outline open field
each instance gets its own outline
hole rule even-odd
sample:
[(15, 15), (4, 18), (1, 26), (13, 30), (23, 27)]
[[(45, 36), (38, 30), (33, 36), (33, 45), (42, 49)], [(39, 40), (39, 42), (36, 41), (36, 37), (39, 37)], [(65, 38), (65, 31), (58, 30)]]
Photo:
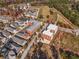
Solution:
[(68, 49), (75, 52), (79, 52), (79, 37), (75, 37), (69, 34), (64, 34), (64, 36), (62, 40), (61, 39), (61, 44), (62, 48), (67, 49)]

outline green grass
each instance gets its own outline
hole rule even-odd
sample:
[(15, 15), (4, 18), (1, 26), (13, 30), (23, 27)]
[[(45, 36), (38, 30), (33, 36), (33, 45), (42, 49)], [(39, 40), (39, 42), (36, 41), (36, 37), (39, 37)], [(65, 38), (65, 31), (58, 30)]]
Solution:
[[(61, 57), (65, 58), (63, 59), (68, 59), (67, 55), (64, 51), (62, 54), (61, 52)], [(79, 57), (75, 56), (76, 55), (72, 56), (73, 55), (69, 56), (72, 58), (70, 59), (79, 59)]]
[(70, 57), (73, 59), (79, 59), (79, 57), (75, 56)]

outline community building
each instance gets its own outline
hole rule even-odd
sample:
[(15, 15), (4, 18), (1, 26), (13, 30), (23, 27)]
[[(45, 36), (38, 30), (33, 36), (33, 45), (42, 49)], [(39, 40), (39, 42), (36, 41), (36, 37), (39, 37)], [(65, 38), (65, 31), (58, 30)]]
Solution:
[(53, 24), (49, 24), (42, 32), (41, 35), (41, 39), (42, 37), (41, 42), (44, 43), (49, 44), (54, 37), (58, 30), (58, 26), (57, 26)]
[(30, 35), (34, 34), (34, 32), (37, 32), (35, 31), (39, 29), (41, 25), (39, 21), (35, 20), (31, 20), (33, 19), (29, 20), (29, 21), (31, 25), (32, 26), (30, 26), (26, 28), (26, 32)]

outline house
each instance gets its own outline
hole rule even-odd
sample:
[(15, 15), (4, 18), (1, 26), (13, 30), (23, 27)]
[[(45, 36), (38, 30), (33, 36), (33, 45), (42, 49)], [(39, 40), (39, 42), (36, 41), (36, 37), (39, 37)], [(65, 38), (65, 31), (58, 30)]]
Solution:
[(19, 26), (20, 25), (16, 22), (15, 22), (11, 24), (10, 23), (10, 27), (11, 27), (15, 28)]
[(14, 36), (12, 39), (13, 41), (19, 45), (23, 46), (28, 42), (26, 40), (22, 40), (24, 39), (17, 36)]
[(13, 28), (17, 30), (21, 30), (22, 28), (30, 26), (31, 23), (27, 21), (17, 21), (13, 23), (9, 26), (12, 28)]
[(28, 8), (27, 4), (19, 4), (18, 3), (17, 8), (24, 10), (26, 10)]
[(6, 37), (9, 38), (11, 35), (11, 33), (5, 30), (1, 33)]
[(29, 39), (30, 37), (28, 33), (27, 35), (27, 32), (22, 31), (16, 34), (16, 36), (17, 36), (24, 39), (25, 40)]
[(49, 44), (57, 32), (58, 30), (58, 26), (57, 26), (53, 24), (49, 24), (45, 29), (45, 30), (42, 31), (41, 36), (42, 39), (40, 41), (43, 43)]
[(12, 18), (8, 16), (0, 16), (0, 21), (5, 22), (3, 23), (8, 23), (11, 19), (12, 21)]
[(6, 57), (7, 57), (6, 54), (9, 54), (10, 49), (11, 50), (17, 55), (20, 51), (22, 48), (21, 46), (12, 41), (12, 39), (8, 41), (3, 47), (1, 51), (2, 51), (5, 56)]
[(11, 27), (7, 27), (6, 30), (7, 31), (11, 33), (16, 33), (18, 31), (16, 29)]
[(39, 9), (40, 8), (34, 8), (33, 7), (29, 8), (26, 12), (25, 10), (24, 14), (27, 18), (28, 17), (33, 18), (33, 19), (38, 17)]

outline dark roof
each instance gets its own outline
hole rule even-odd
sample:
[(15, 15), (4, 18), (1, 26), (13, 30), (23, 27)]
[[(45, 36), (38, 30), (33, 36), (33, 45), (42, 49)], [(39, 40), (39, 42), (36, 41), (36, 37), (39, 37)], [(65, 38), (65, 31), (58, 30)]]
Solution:
[(18, 53), (20, 50), (21, 46), (15, 45), (16, 44), (11, 44), (12, 49), (13, 49), (17, 50), (14, 52)]
[(28, 41), (24, 40), (21, 38), (17, 36), (16, 36), (12, 38), (13, 40), (13, 41), (22, 46), (24, 46), (27, 42)]

